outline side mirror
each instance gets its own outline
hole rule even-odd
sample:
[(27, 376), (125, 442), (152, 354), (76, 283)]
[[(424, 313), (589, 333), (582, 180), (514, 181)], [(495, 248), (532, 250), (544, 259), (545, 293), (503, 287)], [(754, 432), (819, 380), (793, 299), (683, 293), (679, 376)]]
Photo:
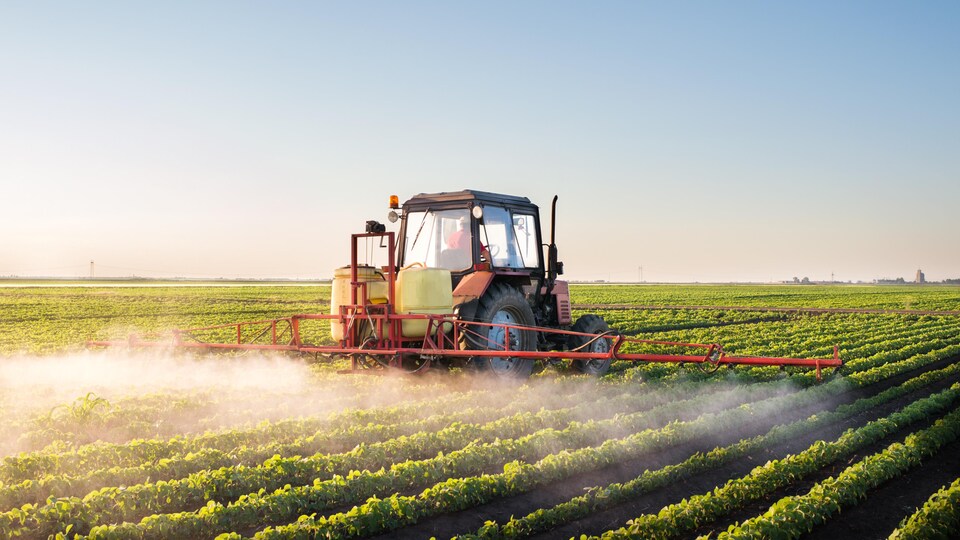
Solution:
[(563, 267), (563, 262), (561, 261), (557, 261), (556, 266), (558, 276), (559, 275), (563, 275), (564, 272)]

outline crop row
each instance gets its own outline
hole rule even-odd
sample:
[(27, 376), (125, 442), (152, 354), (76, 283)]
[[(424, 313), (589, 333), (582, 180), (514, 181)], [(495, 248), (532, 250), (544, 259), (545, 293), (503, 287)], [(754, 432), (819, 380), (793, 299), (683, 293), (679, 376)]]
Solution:
[[(146, 330), (156, 330), (178, 326), (197, 326), (288, 315), (305, 312), (321, 312), (329, 305), (330, 287), (310, 285), (291, 287), (258, 286), (254, 287), (85, 287), (3, 288), (0, 292), (0, 350), (12, 351), (30, 349), (49, 351), (80, 343), (95, 336), (103, 326), (136, 327)], [(573, 302), (599, 304), (690, 305), (833, 307), (854, 307), (908, 309), (960, 309), (960, 303), (955, 288), (934, 286), (867, 289), (854, 287), (736, 286), (703, 286), (684, 288), (669, 286), (599, 286), (574, 284), (572, 290)]]
[[(618, 440), (608, 440), (598, 447), (556, 453), (533, 465), (519, 462), (507, 465), (502, 474), (448, 480), (436, 485), (417, 496), (392, 495), (383, 499), (372, 498), (367, 503), (347, 512), (324, 517), (308, 516), (291, 525), (264, 529), (256, 538), (277, 538), (350, 537), (374, 534), (409, 524), (430, 515), (459, 510), (498, 498), (511, 496), (558, 479), (633, 459), (654, 449), (659, 450), (671, 445), (702, 438), (714, 433), (713, 429), (741, 425), (746, 418), (764, 417), (763, 410), (792, 409), (822, 400), (827, 396), (842, 392), (845, 385), (840, 381), (806, 389), (794, 395), (776, 398), (711, 415), (705, 415), (692, 422), (670, 424), (661, 430), (644, 432)], [(915, 364), (907, 360), (903, 367), (910, 369)], [(323, 509), (310, 506), (313, 511)]]
[(794, 439), (829, 425), (837, 423), (945, 378), (960, 374), (960, 363), (955, 363), (946, 368), (925, 373), (870, 397), (861, 398), (852, 403), (839, 405), (834, 411), (820, 412), (806, 419), (775, 427), (765, 434), (722, 447), (718, 447), (705, 454), (697, 453), (680, 463), (645, 472), (636, 478), (629, 481), (590, 489), (584, 494), (550, 508), (541, 509), (519, 518), (512, 518), (504, 524), (489, 521), (475, 533), (458, 537), (462, 539), (517, 539), (547, 532), (560, 525), (584, 518), (592, 514), (635, 499), (643, 494), (678, 482), (703, 472), (721, 467), (736, 460)]
[[(458, 411), (479, 403), (515, 403), (518, 410), (561, 407), (570, 403), (570, 397), (583, 393), (583, 381), (557, 380), (513, 388), (481, 387), (476, 390), (449, 392), (447, 385), (407, 383), (400, 388), (401, 403), (388, 406), (341, 408), (334, 413), (294, 420), (265, 421), (252, 428), (237, 428), (193, 435), (181, 435), (168, 439), (135, 440), (124, 443), (100, 443), (65, 449), (59, 445), (48, 450), (31, 452), (5, 458), (0, 464), (0, 482), (17, 482), (69, 471), (74, 474), (112, 467), (134, 466), (199, 451), (213, 449), (227, 452), (240, 447), (291, 443), (304, 438), (329, 439), (334, 446), (339, 437), (380, 425), (412, 424), (417, 419), (433, 415), (438, 411)], [(615, 395), (625, 392), (621, 386), (598, 383), (588, 396)], [(372, 378), (355, 378), (356, 384), (341, 393), (352, 393), (358, 401), (367, 400), (363, 393), (372, 393), (376, 388), (368, 390), (361, 383)], [(630, 390), (638, 390), (639, 386), (633, 385)]]
[[(839, 371), (844, 374), (851, 374), (902, 358), (905, 352), (909, 355), (924, 353), (954, 342), (957, 329), (937, 329), (919, 331), (912, 336), (884, 341), (881, 347), (876, 344), (869, 344), (865, 346), (854, 346), (844, 352), (844, 364)], [(758, 367), (748, 370), (758, 378), (762, 379), (766, 376), (775, 375), (778, 370), (774, 367)], [(808, 384), (815, 380), (815, 372), (807, 369), (795, 371), (794, 378), (799, 381), (803, 380)]]
[[(359, 445), (361, 451), (369, 455), (381, 453), (384, 460), (394, 459), (397, 452), (403, 453), (403, 458), (422, 457), (415, 453), (417, 448), (427, 448), (429, 453), (456, 448), (466, 437), (481, 440), (494, 438), (499, 425), (507, 420), (519, 426), (521, 418), (530, 426), (559, 426), (574, 420), (597, 419), (680, 399), (691, 390), (688, 386), (655, 393), (638, 394), (630, 391), (609, 397), (594, 393), (590, 399), (582, 399), (573, 407), (553, 409), (556, 405), (571, 403), (566, 396), (533, 396), (526, 393), (502, 407), (483, 407), (457, 408), (453, 413), (435, 414), (423, 419), (391, 424), (366, 424), (317, 433), (288, 442), (235, 447), (229, 451), (200, 447), (189, 452), (126, 467), (110, 467), (93, 470), (83, 474), (49, 474), (6, 486), (0, 485), (0, 509), (43, 501), (49, 496), (78, 496), (103, 487), (119, 485), (135, 485), (148, 479), (152, 482), (181, 478), (201, 470), (242, 465), (255, 466), (274, 456), (296, 456), (345, 451)], [(449, 439), (447, 446), (437, 444), (423, 445), (424, 440), (444, 439), (446, 434), (458, 434)], [(476, 396), (466, 396), (465, 404), (476, 402)], [(376, 468), (379, 464), (367, 461), (363, 465)], [(389, 441), (403, 436), (402, 444)], [(477, 425), (472, 431), (465, 425)]]
[(306, 312), (321, 312), (329, 300), (330, 287), (305, 286), (301, 287), (189, 287), (55, 288), (0, 288), (0, 352), (30, 351), (35, 352), (51, 352), (79, 345), (90, 339), (101, 338), (125, 338), (126, 329), (137, 328), (141, 331), (162, 330), (177, 327), (193, 327), (277, 317)]
[(942, 488), (933, 494), (920, 509), (903, 520), (899, 526), (890, 536), (889, 540), (926, 540), (937, 539), (948, 540), (956, 536), (960, 530), (960, 477), (949, 485)]
[(680, 287), (669, 285), (608, 285), (577, 284), (570, 286), (574, 303), (609, 304), (707, 306), (793, 307), (911, 309), (960, 309), (960, 301), (955, 287), (924, 284), (915, 286), (885, 287), (835, 286), (820, 285), (813, 287), (790, 285), (702, 285)]
[[(237, 523), (256, 524), (263, 520), (281, 523), (297, 516), (305, 504), (312, 508), (327, 507), (361, 501), (372, 495), (420, 486), (454, 476), (479, 474), (515, 459), (538, 459), (559, 449), (581, 447), (602, 442), (615, 433), (625, 433), (648, 427), (677, 416), (681, 408), (700, 409), (718, 397), (705, 394), (683, 402), (664, 404), (649, 410), (602, 421), (571, 422), (562, 430), (546, 428), (518, 438), (508, 438), (519, 429), (508, 419), (491, 427), (491, 433), (503, 436), (481, 444), (467, 436), (459, 442), (460, 449), (428, 459), (404, 461), (374, 472), (367, 470), (366, 464), (373, 460), (378, 464), (390, 462), (379, 455), (370, 456), (360, 447), (348, 457), (318, 456), (301, 460), (270, 460), (257, 470), (231, 469), (198, 474), (182, 481), (156, 486), (133, 487), (123, 491), (105, 490), (84, 497), (83, 506), (99, 513), (92, 522), (116, 521), (127, 517), (104, 515), (113, 512), (118, 499), (149, 507), (147, 511), (136, 511), (135, 517), (173, 509), (167, 499), (172, 498), (175, 506), (186, 507), (207, 499), (236, 500), (227, 507), (212, 501), (197, 512), (146, 517), (140, 523), (96, 528), (90, 533), (94, 536), (119, 534), (123, 537), (159, 537), (175, 521), (178, 536), (205, 536), (236, 529)], [(336, 475), (328, 480), (315, 480), (312, 485), (295, 487), (285, 486), (272, 493), (260, 487), (283, 485), (282, 480), (312, 478), (325, 473), (333, 459), (351, 466), (340, 469), (357, 471), (344, 476)], [(740, 390), (741, 396), (733, 396), (738, 390), (729, 390), (724, 398), (731, 406), (744, 401), (782, 392), (781, 385), (769, 384)], [(37, 514), (38, 522), (49, 522), (54, 507), (46, 507)], [(446, 432), (437, 440), (444, 444), (457, 434)], [(277, 472), (287, 476), (277, 478)]]
[(906, 317), (867, 317), (852, 315), (831, 315), (827, 316), (808, 316), (779, 323), (761, 324), (739, 327), (725, 327), (703, 331), (674, 332), (656, 335), (657, 339), (682, 340), (702, 340), (707, 338), (724, 343), (732, 352), (748, 354), (763, 354), (782, 355), (805, 351), (813, 353), (831, 349), (834, 344), (840, 343), (846, 351), (852, 343), (865, 343), (885, 340), (900, 332), (924, 328), (932, 329), (958, 325), (956, 319), (932, 318), (925, 320), (908, 321)]
[[(898, 349), (887, 350), (846, 363), (841, 370), (850, 377), (858, 377), (857, 373), (868, 372), (872, 374), (883, 373), (885, 378), (889, 373), (900, 372), (900, 366), (893, 365), (915, 356), (911, 361), (919, 367), (918, 363), (927, 361), (925, 354), (940, 350), (949, 351), (957, 349), (955, 336), (948, 333), (944, 336), (935, 339), (929, 334), (922, 339), (909, 340), (907, 345)], [(733, 370), (731, 378), (741, 382), (783, 379), (783, 374), (777, 369), (754, 368)], [(675, 367), (671, 369), (651, 367), (645, 374), (645, 379), (672, 379), (680, 377), (689, 377), (696, 372), (687, 373)], [(794, 372), (786, 377), (793, 382), (802, 386), (808, 386), (817, 383), (815, 372), (809, 369)], [(885, 371), (874, 371), (878, 367), (882, 367)], [(874, 382), (880, 380), (874, 374)]]
[[(843, 392), (846, 386), (841, 380), (808, 389), (798, 394), (780, 398), (772, 398), (763, 402), (713, 415), (707, 415), (692, 422), (683, 422), (671, 424), (660, 430), (646, 432), (620, 440), (608, 440), (599, 447), (556, 453), (544, 459), (544, 464), (531, 465), (519, 463), (506, 467), (504, 474), (448, 480), (425, 491), (419, 497), (390, 496), (381, 500), (374, 498), (367, 503), (346, 513), (325, 517), (302, 518), (296, 524), (262, 531), (263, 537), (308, 537), (312, 534), (336, 536), (340, 535), (369, 534), (413, 522), (426, 515), (455, 510), (495, 498), (512, 495), (524, 490), (524, 480), (528, 488), (536, 484), (538, 476), (537, 467), (549, 465), (550, 473), (540, 479), (545, 482), (633, 458), (653, 448), (660, 449), (670, 445), (707, 436), (712, 428), (723, 429), (724, 421), (732, 417), (741, 423), (745, 417), (763, 417), (762, 409), (793, 408), (820, 401), (826, 396)], [(326, 506), (316, 504), (308, 493), (298, 493), (288, 504), (296, 505), (301, 513), (322, 510)], [(905, 370), (935, 359), (932, 355), (922, 359), (910, 359), (900, 362)], [(210, 516), (221, 510), (218, 506), (212, 505), (199, 512)], [(776, 404), (780, 399), (787, 403)], [(135, 534), (123, 537), (140, 537)]]
[[(41, 447), (50, 442), (79, 446), (89, 434), (110, 434), (110, 441), (124, 441), (141, 437), (168, 437), (172, 435), (249, 425), (254, 421), (288, 418), (299, 413), (319, 416), (348, 408), (368, 408), (379, 403), (404, 403), (451, 393), (449, 383), (434, 382), (385, 384), (378, 378), (333, 379), (288, 362), (281, 367), (296, 370), (297, 381), (303, 381), (302, 388), (251, 393), (249, 388), (238, 390), (225, 389), (196, 391), (176, 390), (134, 398), (104, 399), (91, 393), (71, 402), (55, 405), (53, 401), (35, 400), (31, 395), (19, 395), (17, 387), (1, 393), (0, 399), (17, 400), (16, 407), (7, 409), (0, 421), (0, 437), (4, 441), (21, 439), (23, 446)], [(197, 369), (206, 374), (216, 370), (215, 361), (209, 360), (179, 363), (178, 370), (187, 374)], [(77, 361), (86, 369), (85, 359), (92, 360), (91, 371), (107, 371), (122, 360), (90, 357)], [(129, 360), (135, 365), (125, 369), (132, 374), (139, 367), (149, 367), (154, 357), (134, 357)], [(235, 374), (250, 365), (242, 359), (233, 359), (229, 368)], [(322, 393), (310, 391), (311, 384), (322, 385), (330, 390)], [(252, 359), (253, 367), (263, 369), (267, 366), (262, 359)], [(44, 361), (41, 370), (54, 363)], [(365, 418), (357, 416), (356, 421), (365, 423)], [(30, 370), (29, 362), (23, 361), (25, 369)]]
[[(50, 495), (59, 496), (80, 495), (105, 486), (136, 484), (146, 478), (151, 478), (154, 482), (178, 478), (203, 469), (211, 469), (240, 464), (255, 465), (275, 455), (308, 455), (365, 444), (364, 452), (374, 452), (378, 446), (368, 444), (402, 435), (408, 436), (406, 448), (415, 448), (424, 437), (437, 437), (446, 432), (433, 433), (436, 429), (454, 422), (470, 422), (485, 421), (545, 404), (529, 400), (497, 409), (469, 409), (446, 415), (434, 415), (424, 420), (395, 424), (373, 424), (322, 432), (281, 444), (273, 443), (251, 446), (238, 446), (227, 452), (217, 449), (208, 439), (197, 441), (201, 444), (185, 453), (120, 468), (113, 465), (91, 470), (84, 474), (54, 474), (36, 475), (17, 484), (0, 486), (0, 508), (8, 508), (31, 502), (36, 503)], [(582, 402), (577, 409), (584, 411), (605, 410), (609, 413), (625, 410), (619, 407), (629, 406), (630, 400), (622, 400), (599, 403)], [(885, 364), (930, 348), (935, 344), (931, 342), (921, 346), (912, 346), (899, 351), (884, 353), (874, 363)], [(668, 392), (664, 390), (654, 395), (662, 401), (679, 398), (690, 391), (687, 385)], [(462, 441), (463, 437), (450, 439), (448, 446), (430, 445), (430, 451), (449, 451)], [(627, 394), (634, 403), (642, 402), (645, 407), (656, 403), (649, 394), (640, 400)], [(483, 432), (492, 437), (499, 435), (495, 423)], [(423, 456), (415, 454), (401, 454), (402, 458), (409, 459)], [(47, 459), (62, 461), (63, 456), (52, 454)], [(385, 455), (383, 459), (391, 459), (397, 456)], [(555, 417), (572, 419), (577, 416)], [(378, 466), (367, 462), (368, 467)]]
[(717, 538), (768, 538), (775, 532), (778, 538), (798, 538), (841, 511), (842, 508), (855, 505), (864, 498), (869, 490), (906, 472), (920, 464), (924, 459), (935, 454), (945, 445), (960, 439), (960, 409), (945, 416), (929, 428), (911, 434), (901, 443), (894, 443), (881, 452), (866, 457), (846, 469), (835, 478), (830, 478), (817, 484), (805, 495), (785, 497), (773, 504), (767, 512), (739, 525), (733, 525)]
[(793, 394), (773, 398), (713, 414), (705, 414), (691, 422), (674, 422), (658, 430), (648, 430), (619, 439), (608, 439), (599, 446), (553, 453), (536, 462), (525, 460), (507, 464), (502, 473), (464, 478), (451, 478), (430, 488), (415, 496), (391, 495), (382, 499), (373, 498), (348, 512), (322, 517), (306, 517), (291, 525), (265, 529), (255, 536), (259, 539), (288, 538), (346, 538), (380, 533), (441, 513), (459, 510), (500, 498), (513, 496), (570, 476), (637, 459), (641, 456), (683, 443), (699, 440), (741, 427), (748, 419), (755, 423), (761, 418), (770, 418), (784, 411), (811, 405), (842, 391), (842, 385), (829, 383)]
[[(854, 360), (858, 357), (898, 347), (903, 344), (925, 341), (931, 337), (952, 338), (960, 328), (960, 322), (932, 325), (912, 330), (909, 334), (889, 339), (885, 337), (879, 340), (869, 338), (872, 334), (866, 331), (857, 331), (848, 336), (829, 335), (825, 339), (821, 331), (813, 329), (807, 334), (805, 340), (789, 353), (792, 355), (807, 356), (832, 356), (832, 343), (845, 343), (841, 354), (845, 361)], [(627, 370), (622, 377), (628, 380), (654, 378), (677, 371), (679, 367), (660, 364), (641, 364)], [(750, 341), (769, 342), (767, 337), (760, 338), (751, 333), (744, 334)], [(758, 372), (774, 372), (777, 368), (753, 368)], [(691, 339), (693, 336), (666, 336), (670, 339)], [(862, 347), (859, 340), (869, 340)], [(746, 344), (745, 348), (749, 351), (754, 346)], [(821, 355), (810, 354), (818, 349)], [(757, 352), (763, 352), (762, 348)]]
[[(341, 535), (368, 534), (415, 521), (420, 517), (446, 511), (451, 511), (478, 503), (478, 497), (485, 501), (500, 497), (513, 495), (523, 490), (524, 480), (528, 483), (537, 481), (536, 465), (517, 463), (518, 470), (531, 476), (527, 477), (508, 474), (461, 479), (451, 479), (426, 491), (418, 497), (405, 497), (394, 495), (384, 499), (372, 499), (365, 505), (346, 513), (322, 518), (316, 517), (304, 518), (292, 525), (263, 531), (262, 537), (307, 537), (311, 534), (336, 536)], [(623, 441), (608, 440), (598, 449), (583, 449), (572, 452), (561, 452), (548, 457), (545, 461), (559, 460), (564, 463), (570, 455), (574, 463), (566, 474), (591, 470), (590, 466), (583, 468), (583, 461), (599, 467), (635, 457), (635, 454), (622, 455), (615, 450)], [(839, 381), (808, 389), (797, 395), (782, 399), (789, 401), (795, 400), (794, 407), (804, 400), (816, 401), (843, 391), (843, 383)], [(609, 461), (598, 460), (597, 455), (591, 452), (604, 452), (613, 451), (616, 456)], [(910, 369), (926, 361), (934, 361), (930, 356), (917, 362), (903, 361), (903, 368)], [(673, 428), (683, 431), (686, 423), (668, 425), (665, 430)], [(721, 413), (735, 415), (749, 406)], [(694, 425), (705, 419), (701, 418), (690, 424)], [(557, 476), (552, 476), (547, 480), (556, 480)], [(723, 420), (712, 419), (720, 424)], [(534, 472), (530, 472), (530, 467), (534, 467)]]
[[(405, 461), (377, 474), (388, 474), (394, 482), (423, 482), (430, 479), (425, 470), (435, 469), (439, 475), (453, 463), (461, 463), (459, 467), (480, 465), (479, 456), (484, 456), (484, 466), (509, 460), (511, 454), (537, 451), (545, 445), (581, 445), (603, 440), (611, 431), (632, 429), (650, 422), (651, 418), (670, 417), (685, 405), (695, 402), (707, 403), (716, 397), (708, 394), (683, 402), (673, 402), (645, 411), (598, 422), (572, 422), (561, 432), (542, 426), (556, 416), (545, 411), (536, 415), (517, 415), (479, 426), (456, 424), (446, 429), (414, 438), (402, 438), (373, 445), (361, 445), (347, 453), (333, 455), (319, 454), (306, 458), (271, 458), (258, 467), (234, 467), (198, 472), (179, 480), (130, 486), (123, 489), (106, 488), (89, 494), (81, 500), (76, 498), (58, 499), (39, 507), (29, 505), (0, 514), (0, 532), (3, 525), (19, 523), (28, 529), (48, 527), (65, 521), (76, 522), (77, 530), (85, 523), (137, 519), (151, 513), (175, 511), (200, 506), (207, 500), (232, 500), (242, 495), (280, 488), (288, 483), (301, 484), (313, 478), (335, 476), (330, 480), (321, 483), (342, 491), (343, 478), (337, 475), (356, 470), (376, 469), (411, 455), (429, 455), (458, 448), (472, 448), (465, 460), (457, 452), (422, 461)], [(758, 385), (742, 392), (746, 397), (780, 392), (780, 385)], [(349, 479), (348, 484), (364, 487), (369, 472)], [(655, 398), (645, 394), (634, 397), (638, 404)], [(520, 435), (538, 427), (543, 428), (519, 439), (502, 438)], [(482, 436), (491, 442), (477, 445), (475, 441)], [(572, 414), (568, 412), (562, 420), (569, 421)], [(727, 390), (731, 397), (738, 390)], [(69, 506), (69, 511), (64, 515), (64, 506)]]
[[(170, 392), (161, 397), (154, 395), (147, 398), (106, 399), (91, 392), (68, 403), (42, 409), (38, 412), (8, 416), (7, 421), (0, 424), (0, 434), (10, 447), (18, 449), (38, 449), (55, 442), (58, 447), (77, 447), (95, 441), (126, 441), (139, 438), (169, 437), (180, 434), (244, 425), (256, 420), (286, 416), (291, 413), (287, 410), (294, 399), (299, 410), (319, 412), (342, 409), (357, 401), (359, 394), (333, 393), (329, 396), (300, 396), (290, 393), (273, 395), (262, 393), (255, 396), (225, 395), (214, 397), (208, 393)], [(416, 394), (412, 391), (404, 400), (416, 399)]]
[[(49, 451), (38, 451), (5, 458), (0, 466), (0, 479), (5, 482), (17, 482), (67, 471), (76, 473), (118, 466), (134, 466), (147, 462), (153, 462), (175, 455), (214, 449), (226, 451), (246, 445), (257, 445), (269, 442), (288, 442), (303, 437), (322, 435), (319, 431), (324, 430), (332, 437), (360, 426), (390, 424), (406, 419), (426, 416), (432, 410), (455, 409), (490, 397), (489, 392), (479, 391), (456, 393), (440, 393), (439, 397), (430, 395), (428, 387), (426, 392), (410, 392), (410, 402), (387, 407), (343, 409), (325, 416), (273, 422), (263, 422), (253, 428), (210, 432), (194, 436), (178, 436), (168, 439), (135, 440), (124, 443), (105, 443), (81, 446), (66, 452), (57, 447)], [(416, 399), (422, 393), (428, 396)]]
[[(349, 537), (380, 533), (415, 522), (428, 516), (459, 510), (499, 498), (512, 496), (563, 478), (630, 460), (683, 443), (718, 434), (742, 425), (745, 420), (758, 418), (821, 398), (831, 391), (825, 386), (799, 393), (776, 397), (716, 413), (706, 414), (687, 422), (673, 422), (659, 429), (642, 431), (619, 439), (608, 439), (598, 446), (553, 452), (536, 461), (529, 456), (507, 463), (501, 473), (449, 478), (414, 496), (406, 496), (395, 493), (381, 499), (374, 497), (350, 511), (323, 517), (305, 517), (290, 525), (266, 529), (257, 534), (257, 538), (282, 538)], [(312, 505), (305, 507), (312, 511), (324, 509)]]
[[(601, 316), (613, 327), (622, 333), (629, 335), (656, 332), (700, 328), (710, 328), (724, 325), (779, 321), (788, 319), (791, 315), (784, 313), (712, 310), (682, 309), (684, 310), (593, 310), (592, 313)], [(575, 311), (574, 319), (581, 314)]]
[[(136, 466), (147, 460), (155, 460), (205, 449), (218, 449), (225, 452), (243, 445), (261, 445), (265, 441), (285, 441), (310, 435), (324, 422), (322, 418), (300, 421), (290, 421), (267, 425), (243, 432), (234, 430), (219, 434), (205, 434), (199, 437), (178, 437), (169, 441), (141, 441), (126, 445), (111, 445), (82, 448), (75, 453), (53, 452), (24, 455), (20, 458), (8, 458), (5, 465), (0, 467), (0, 477), (8, 481), (20, 481), (58, 472), (35, 462), (60, 463), (62, 468), (79, 472), (96, 470), (108, 466)], [(343, 429), (348, 429), (353, 425), (369, 423), (386, 424), (405, 414), (403, 409), (384, 412), (381, 407), (368, 416), (345, 414), (341, 416)], [(890, 350), (906, 343), (952, 337), (951, 330), (924, 331), (917, 335), (888, 341), (885, 347), (869, 347), (868, 352), (880, 349)], [(857, 363), (856, 357), (859, 351), (854, 349), (850, 354), (855, 358), (848, 362), (846, 370)], [(881, 354), (872, 359), (876, 362), (889, 361), (890, 357)], [(107, 454), (112, 461), (100, 462), (96, 454)], [(425, 407), (414, 411), (408, 416), (421, 416)], [(92, 467), (80, 465), (83, 460), (97, 465)], [(649, 370), (666, 369), (662, 366), (650, 366)], [(122, 461), (115, 461), (118, 456), (128, 456)], [(21, 473), (13, 475), (8, 473), (12, 469)], [(243, 441), (244, 434), (249, 437)], [(461, 404), (467, 400), (458, 400)], [(92, 455), (86, 453), (92, 449)]]
[[(606, 540), (621, 538), (673, 538), (685, 531), (695, 530), (750, 502), (760, 500), (768, 495), (899, 431), (911, 424), (928, 418), (952, 407), (960, 395), (960, 383), (947, 390), (915, 402), (884, 418), (870, 422), (858, 429), (849, 430), (833, 442), (818, 441), (802, 452), (769, 462), (752, 470), (748, 475), (732, 480), (708, 493), (694, 496), (679, 503), (668, 505), (655, 514), (647, 514), (631, 520), (626, 527), (599, 535)], [(804, 515), (810, 516), (809, 509), (795, 510), (786, 520), (746, 522), (741, 528), (732, 527), (727, 532), (734, 538), (746, 531), (750, 537), (770, 537), (771, 532), (779, 530), (777, 538), (786, 538), (785, 521), (795, 522)], [(955, 430), (960, 428), (960, 413), (952, 413), (943, 419)], [(782, 500), (772, 508), (793, 508)], [(803, 523), (811, 523), (807, 517)]]

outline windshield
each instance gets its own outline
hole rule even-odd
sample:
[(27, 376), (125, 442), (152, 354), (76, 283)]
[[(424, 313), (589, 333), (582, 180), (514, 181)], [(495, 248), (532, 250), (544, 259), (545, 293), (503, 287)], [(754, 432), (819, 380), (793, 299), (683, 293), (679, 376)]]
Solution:
[(463, 271), (473, 266), (472, 236), (469, 209), (458, 209), (435, 211), (431, 210), (409, 212), (406, 216), (406, 225), (404, 243), (403, 265), (408, 266), (416, 262), (432, 268), (446, 268), (452, 271)]

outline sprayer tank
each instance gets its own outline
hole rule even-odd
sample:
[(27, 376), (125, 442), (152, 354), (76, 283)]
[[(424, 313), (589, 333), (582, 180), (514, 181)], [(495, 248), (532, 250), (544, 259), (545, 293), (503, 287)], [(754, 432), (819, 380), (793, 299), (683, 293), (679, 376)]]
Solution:
[[(400, 270), (398, 274), (396, 292), (397, 314), (451, 314), (453, 310), (452, 286), (451, 273), (448, 269), (441, 268), (411, 267)], [(428, 320), (402, 320), (402, 337), (409, 338), (423, 337), (426, 333), (428, 328)]]
[[(366, 285), (358, 289), (358, 296), (357, 300), (359, 304), (382, 304), (387, 302), (388, 294), (388, 283), (381, 272), (372, 266), (360, 265), (357, 269), (357, 280)], [(340, 306), (351, 304), (351, 266), (346, 266), (335, 269), (331, 295), (331, 305), (330, 314), (339, 315)], [(344, 325), (337, 320), (331, 320), (331, 333), (334, 340), (339, 341), (344, 338)], [(366, 292), (364, 297), (362, 296), (364, 288)]]

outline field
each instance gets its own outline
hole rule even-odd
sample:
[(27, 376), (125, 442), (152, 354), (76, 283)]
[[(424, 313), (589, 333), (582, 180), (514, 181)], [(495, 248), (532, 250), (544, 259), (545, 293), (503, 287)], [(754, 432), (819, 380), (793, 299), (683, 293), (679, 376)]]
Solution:
[[(829, 358), (838, 343), (845, 366), (819, 383), (810, 370), (735, 367), (708, 373), (695, 366), (615, 363), (608, 375), (596, 380), (550, 365), (522, 384), (506, 384), (461, 371), (394, 377), (336, 375), (345, 362), (317, 362), (311, 357), (234, 354), (190, 356), (170, 351), (86, 350), (85, 340), (122, 337), (132, 332), (260, 319), (329, 309), (329, 287), (321, 285), (192, 286), (60, 285), (0, 287), (0, 532), (0, 538), (564, 538), (795, 538), (960, 537), (960, 288), (944, 286), (573, 285), (574, 316), (595, 312), (626, 335), (668, 341), (722, 343), (730, 354)], [(312, 338), (330, 339), (321, 326)]]

